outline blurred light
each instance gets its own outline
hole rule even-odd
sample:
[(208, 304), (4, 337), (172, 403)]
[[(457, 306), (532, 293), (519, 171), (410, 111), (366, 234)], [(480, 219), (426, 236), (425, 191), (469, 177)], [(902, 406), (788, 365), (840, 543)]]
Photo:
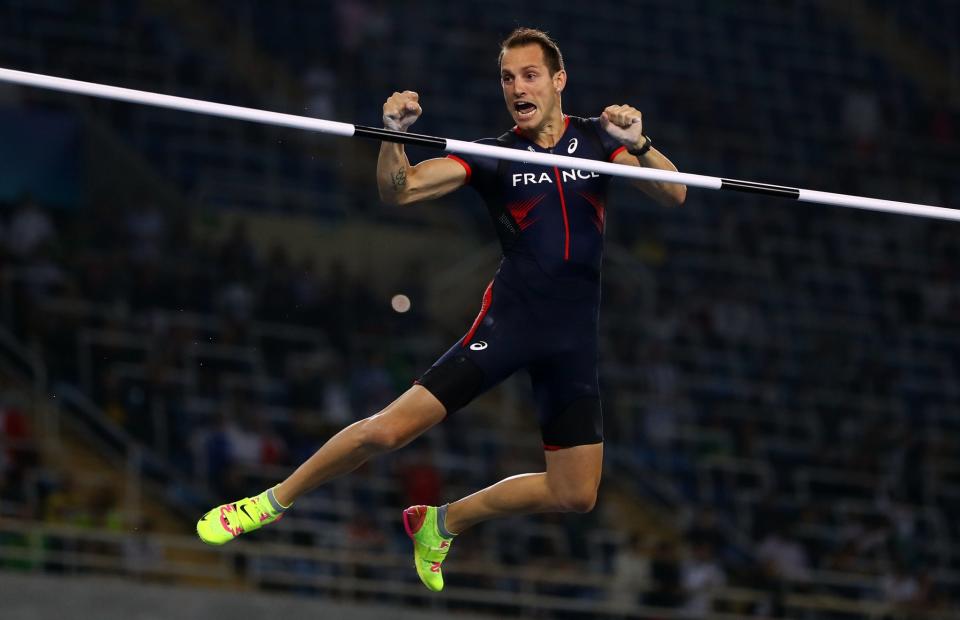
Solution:
[(391, 306), (393, 310), (399, 313), (404, 313), (410, 310), (411, 304), (410, 299), (406, 295), (400, 294), (392, 296), (391, 302)]

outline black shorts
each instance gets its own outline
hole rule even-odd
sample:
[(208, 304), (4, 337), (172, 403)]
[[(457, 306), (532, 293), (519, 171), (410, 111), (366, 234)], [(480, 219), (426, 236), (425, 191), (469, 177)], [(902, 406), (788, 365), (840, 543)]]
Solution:
[(559, 300), (535, 296), (512, 287), (497, 278), (487, 287), (480, 312), (468, 333), (441, 357), (416, 383), (425, 387), (444, 404), (448, 414), (456, 411), (518, 370), (526, 367), (530, 373), (544, 447), (549, 450), (603, 442), (602, 417), (598, 378), (598, 322), (599, 299)]

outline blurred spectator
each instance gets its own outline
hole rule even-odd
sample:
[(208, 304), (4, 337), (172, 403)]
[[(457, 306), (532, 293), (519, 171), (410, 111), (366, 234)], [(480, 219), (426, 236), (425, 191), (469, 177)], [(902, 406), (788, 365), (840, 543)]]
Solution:
[(955, 278), (951, 276), (950, 271), (945, 267), (938, 270), (933, 278), (927, 280), (921, 291), (923, 298), (923, 305), (926, 314), (925, 318), (930, 322), (936, 325), (943, 325), (955, 322), (960, 314), (960, 288), (957, 287)]
[(217, 307), (222, 317), (235, 323), (242, 324), (248, 323), (254, 317), (254, 310), (257, 302), (254, 292), (251, 287), (241, 280), (233, 280), (225, 283), (219, 290), (217, 294)]
[[(349, 541), (349, 549), (355, 549), (359, 554), (365, 551), (377, 553), (384, 548), (385, 538), (382, 529), (373, 522), (369, 515), (363, 512), (357, 512), (345, 526), (346, 534)], [(367, 571), (363, 571), (358, 577), (363, 577)]]
[(258, 261), (256, 249), (249, 235), (249, 229), (246, 220), (237, 217), (232, 223), (229, 234), (220, 246), (219, 259), (219, 266), (226, 279), (249, 282), (258, 265)]
[(934, 104), (933, 109), (929, 116), (929, 134), (940, 146), (955, 146), (956, 140), (956, 125), (957, 113), (955, 108), (951, 109), (948, 103), (951, 99), (950, 94), (944, 88), (933, 97)]
[(806, 579), (809, 573), (809, 561), (806, 553), (801, 544), (786, 535), (787, 528), (779, 524), (769, 532), (760, 543), (757, 552), (757, 559), (765, 571), (774, 578), (796, 581)]
[(165, 213), (154, 203), (146, 203), (130, 210), (126, 218), (125, 227), (129, 245), (128, 254), (134, 263), (154, 263), (162, 257), (167, 225)]
[(895, 562), (891, 570), (887, 571), (881, 579), (881, 589), (884, 600), (898, 607), (912, 607), (917, 606), (926, 598), (921, 586), (920, 580), (908, 570), (906, 566), (899, 562)]
[(342, 51), (348, 54), (357, 53), (361, 51), (364, 45), (372, 41), (382, 40), (392, 27), (392, 19), (384, 2), (362, 0), (356, 1), (337, 0), (335, 10), (339, 26), (336, 31), (340, 34), (339, 43)]
[(266, 416), (261, 414), (253, 417), (254, 434), (259, 440), (259, 460), (257, 464), (270, 467), (277, 466), (287, 461), (286, 452), (286, 448), (281, 437), (274, 429), (268, 420)]
[(264, 320), (280, 322), (288, 322), (296, 317), (296, 301), (294, 289), (295, 276), (290, 256), (286, 249), (282, 246), (277, 244), (271, 248), (266, 263), (259, 276), (261, 282), (258, 293), (260, 301), (258, 315)]
[(650, 569), (651, 588), (648, 594), (643, 598), (643, 603), (650, 606), (671, 608), (681, 606), (684, 601), (681, 564), (678, 544), (670, 541), (661, 541), (656, 544), (651, 560)]
[(848, 135), (858, 151), (863, 155), (873, 150), (877, 142), (881, 124), (881, 111), (879, 102), (875, 93), (866, 86), (857, 86), (849, 88), (844, 98), (843, 109), (843, 122)]
[(647, 544), (641, 535), (633, 533), (626, 544), (620, 545), (614, 557), (613, 572), (610, 587), (611, 602), (619, 606), (627, 609), (635, 607), (643, 597), (643, 593), (650, 589), (652, 585), (651, 570), (651, 559)]
[(88, 492), (87, 499), (87, 507), (86, 511), (89, 516), (88, 527), (116, 531), (123, 531), (126, 527), (126, 519), (119, 501), (117, 491), (111, 484), (106, 482), (97, 485)]
[[(295, 317), (297, 321), (309, 325), (326, 324), (326, 317), (335, 311), (335, 307), (327, 307), (333, 304), (334, 300), (325, 298), (325, 286), (317, 272), (316, 262), (313, 257), (305, 257), (298, 264), (294, 270), (291, 286), (292, 294), (292, 306), (296, 310)], [(331, 282), (328, 287), (330, 292), (335, 294), (339, 291), (335, 287), (337, 283)]]
[(351, 407), (349, 392), (343, 370), (340, 366), (336, 365), (327, 375), (323, 391), (322, 412), (324, 420), (337, 427), (342, 427), (351, 422), (357, 417)]
[(647, 357), (644, 366), (650, 392), (654, 395), (669, 398), (677, 395), (679, 385), (678, 368), (669, 355), (664, 344), (656, 343), (647, 352)]
[(715, 551), (723, 544), (724, 538), (720, 530), (717, 512), (708, 506), (697, 506), (695, 510), (694, 520), (686, 532), (686, 538), (689, 543), (694, 546), (703, 544), (708, 545)]
[(20, 261), (25, 261), (56, 241), (57, 235), (53, 222), (38, 202), (28, 196), (16, 207), (10, 219), (6, 233), (6, 245), (8, 250), (14, 258)]
[(224, 428), (229, 449), (230, 464), (253, 469), (260, 464), (263, 454), (262, 435), (254, 431), (257, 414), (249, 403), (238, 398), (227, 405), (226, 422)]
[(12, 391), (0, 395), (0, 456), (0, 517), (34, 518), (39, 510), (36, 505), (37, 488), (31, 486), (30, 478), (40, 463), (40, 452), (34, 441), (29, 422), (18, 400)]
[(221, 411), (218, 416), (216, 427), (196, 427), (191, 434), (190, 442), (196, 474), (207, 486), (221, 491), (228, 490), (238, 481), (233, 477), (228, 475), (232, 470), (234, 447), (231, 443), (231, 424), (229, 416), (225, 411)]
[(425, 505), (436, 506), (442, 504), (443, 490), (443, 482), (440, 472), (434, 463), (430, 450), (423, 447), (403, 458), (397, 475), (403, 487), (403, 505)]
[(394, 399), (395, 393), (391, 379), (384, 362), (384, 354), (380, 351), (374, 350), (368, 352), (361, 363), (353, 370), (350, 386), (352, 409), (362, 415), (369, 415), (381, 409)]
[(14, 392), (0, 393), (0, 428), (2, 435), (4, 454), (2, 461), (5, 468), (16, 470), (24, 470), (35, 465), (38, 458), (38, 448), (33, 442), (30, 424), (23, 407), (24, 403)]
[(45, 299), (60, 291), (65, 283), (65, 275), (59, 264), (46, 252), (36, 252), (25, 259), (20, 268), (20, 275), (22, 279), (25, 301), (35, 303)]
[(151, 571), (156, 569), (164, 559), (163, 554), (163, 548), (154, 535), (155, 527), (154, 522), (149, 519), (143, 519), (139, 524), (135, 524), (132, 528), (134, 535), (124, 537), (122, 551), (124, 567), (128, 574), (140, 578), (148, 576)]
[(324, 405), (325, 382), (321, 371), (324, 360), (318, 355), (289, 356), (285, 373), (288, 378), (288, 405), (295, 409), (308, 409), (312, 411), (319, 411)]
[(710, 307), (710, 314), (711, 328), (720, 341), (727, 344), (736, 345), (743, 344), (747, 341), (763, 341), (764, 335), (762, 331), (764, 327), (762, 319), (751, 306), (734, 296), (732, 292), (728, 291), (713, 300)]
[(87, 511), (88, 504), (84, 501), (82, 492), (73, 474), (65, 472), (59, 478), (54, 488), (49, 492), (45, 498), (43, 509), (43, 519), (48, 522), (69, 525), (84, 525), (89, 523), (91, 518)]
[(706, 617), (713, 612), (713, 597), (716, 590), (723, 587), (727, 582), (726, 574), (715, 556), (714, 546), (711, 542), (699, 541), (692, 545), (690, 553), (683, 563), (682, 576), (682, 584), (686, 599), (683, 611), (695, 617)]
[(305, 114), (311, 116), (322, 119), (329, 119), (336, 118), (334, 102), (334, 94), (336, 90), (336, 77), (326, 66), (315, 65), (308, 70), (303, 79), (304, 86), (307, 92)]

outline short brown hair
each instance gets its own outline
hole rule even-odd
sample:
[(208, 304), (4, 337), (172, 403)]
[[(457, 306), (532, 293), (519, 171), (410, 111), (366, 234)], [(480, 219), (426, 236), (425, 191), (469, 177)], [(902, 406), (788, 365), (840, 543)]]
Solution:
[(502, 59), (507, 50), (533, 44), (539, 45), (542, 49), (545, 63), (551, 76), (565, 68), (562, 55), (559, 48), (546, 32), (535, 29), (521, 27), (516, 29), (502, 42), (498, 60), (498, 65), (502, 64)]

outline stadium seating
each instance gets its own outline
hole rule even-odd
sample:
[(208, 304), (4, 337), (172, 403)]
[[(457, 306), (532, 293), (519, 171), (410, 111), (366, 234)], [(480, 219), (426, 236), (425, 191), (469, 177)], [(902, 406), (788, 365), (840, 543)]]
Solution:
[[(708, 604), (718, 612), (818, 618), (844, 613), (946, 613), (960, 605), (960, 460), (960, 386), (960, 290), (956, 285), (958, 246), (953, 225), (692, 191), (682, 210), (659, 210), (618, 185), (611, 199), (602, 337), (609, 504), (670, 519), (642, 527), (602, 505), (597, 514), (487, 524), (461, 543), (448, 606), (527, 617), (532, 608), (560, 617), (647, 617), (649, 607), (691, 609), (696, 593), (679, 575), (713, 566), (725, 579)], [(148, 253), (129, 240), (151, 223), (150, 214), (119, 203), (96, 213), (49, 213), (58, 233), (49, 246), (25, 257), (3, 250), (1, 315), (13, 338), (40, 351), (51, 385), (70, 386), (127, 455), (143, 449), (142, 474), (175, 511), (199, 510), (214, 500), (258, 490), (279, 478), (333, 431), (387, 403), (459, 333), (438, 316), (397, 317), (362, 278), (312, 273), (243, 235), (204, 240), (191, 224), (165, 220)], [(572, 76), (564, 107), (592, 115), (611, 102), (635, 101), (657, 143), (683, 170), (958, 207), (957, 107), (903, 70), (893, 57), (816, 3), (632, 3), (642, 35), (610, 38), (622, 28), (618, 3), (602, 0), (585, 9), (555, 8), (549, 19)], [(195, 9), (199, 25), (219, 16), (248, 59), (285, 69), (297, 88), (273, 92), (263, 73), (238, 73), (231, 45), (211, 46), (183, 25), (190, 7), (161, 11), (148, 2), (100, 1), (94, 11), (69, 2), (13, 0), (0, 9), (0, 66), (294, 112), (325, 110), (340, 119), (376, 125), (382, 99), (396, 88), (418, 88), (428, 109), (417, 129), (467, 139), (490, 135), (507, 122), (495, 81), (496, 40), (481, 35), (543, 18), (537, 10), (498, 0), (471, 15), (454, 3), (291, 3), (221, 2)], [(261, 538), (262, 550), (243, 549), (241, 567), (212, 554), (164, 577), (201, 574), (204, 561), (217, 563), (217, 580), (245, 580), (264, 589), (415, 600), (395, 511), (423, 494), (443, 501), (538, 463), (538, 439), (521, 378), (472, 406), (411, 449), (319, 490)], [(330, 227), (350, 217), (397, 224), (372, 202), (373, 148), (350, 150), (254, 126), (104, 102), (79, 102), (30, 92), (24, 100), (109, 118), (111, 127), (194, 204), (238, 210), (313, 212)], [(945, 57), (957, 58), (957, 40), (945, 26), (957, 7), (938, 1), (939, 11), (870, 0), (860, 4)], [(22, 544), (25, 529), (9, 516), (41, 518), (50, 496), (7, 487), (20, 504), (3, 503), (0, 551)], [(76, 534), (90, 550), (109, 548), (112, 532), (67, 532), (48, 522), (52, 538)], [(483, 219), (475, 200), (447, 200), (469, 223)], [(483, 604), (492, 590), (516, 594), (512, 604)], [(164, 538), (164, 553), (187, 553), (189, 542)], [(462, 225), (457, 233), (476, 243), (488, 232)], [(516, 578), (497, 578), (501, 566), (517, 567)], [(437, 35), (426, 42), (416, 34), (425, 24)], [(428, 220), (406, 219), (397, 226), (430, 225)], [(471, 278), (487, 267), (465, 266)], [(393, 53), (373, 54), (371, 42)]]

